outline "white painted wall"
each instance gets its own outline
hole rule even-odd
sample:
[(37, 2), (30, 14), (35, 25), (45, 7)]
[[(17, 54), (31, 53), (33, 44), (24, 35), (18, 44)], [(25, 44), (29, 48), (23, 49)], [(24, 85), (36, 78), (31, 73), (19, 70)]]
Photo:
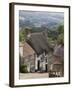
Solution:
[(45, 56), (43, 57), (47, 57), (47, 55), (45, 55), (45, 53), (42, 54), (37, 57), (37, 56), (36, 54), (35, 66), (36, 71), (38, 68), (38, 61), (40, 61), (40, 67), (44, 69), (42, 70), (45, 70), (45, 66), (46, 62), (44, 59), (42, 63), (41, 58), (43, 54)]
[(38, 68), (37, 65), (38, 67), (38, 60), (40, 60), (41, 54), (38, 58), (36, 54), (35, 66), (35, 70), (39, 69)]
[(23, 56), (23, 47), (20, 47), (19, 50), (20, 55)]

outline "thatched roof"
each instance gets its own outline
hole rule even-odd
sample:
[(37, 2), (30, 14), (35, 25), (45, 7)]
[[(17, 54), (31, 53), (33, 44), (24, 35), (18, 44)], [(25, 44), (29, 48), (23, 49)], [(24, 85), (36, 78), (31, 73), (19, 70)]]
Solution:
[(59, 45), (55, 47), (54, 51), (53, 55), (54, 53), (54, 56), (62, 57), (63, 59), (64, 55), (64, 46), (60, 45)]
[(27, 40), (26, 40), (29, 45), (34, 49), (37, 54), (38, 55), (44, 52), (44, 50), (47, 54), (51, 48), (51, 47), (48, 43), (47, 37), (45, 33), (39, 32), (41, 33), (30, 33), (32, 34), (28, 35)]

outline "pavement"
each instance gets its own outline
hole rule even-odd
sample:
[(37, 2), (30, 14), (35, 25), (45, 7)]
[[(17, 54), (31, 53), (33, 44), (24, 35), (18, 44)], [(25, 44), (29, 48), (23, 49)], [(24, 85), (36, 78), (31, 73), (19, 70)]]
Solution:
[(49, 76), (49, 74), (47, 73), (20, 73), (19, 76), (20, 79), (29, 79), (42, 78), (48, 78)]

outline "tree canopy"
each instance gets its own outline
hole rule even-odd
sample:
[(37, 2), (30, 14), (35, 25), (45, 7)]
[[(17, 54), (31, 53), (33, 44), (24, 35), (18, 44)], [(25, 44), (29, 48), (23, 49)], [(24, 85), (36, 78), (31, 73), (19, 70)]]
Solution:
[(19, 32), (19, 40), (20, 42), (25, 41), (27, 34), (32, 32), (32, 29), (28, 27), (24, 27), (26, 28), (22, 28)]
[(57, 29), (53, 30), (49, 28), (43, 28), (42, 26), (40, 27), (33, 27), (35, 26), (31, 27), (25, 27), (24, 25), (24, 27), (20, 29), (19, 34), (19, 40), (20, 42), (25, 41), (27, 34), (30, 33), (41, 32), (46, 30), (47, 32), (48, 37), (46, 38), (48, 38), (48, 42), (60, 44), (63, 44), (64, 42), (64, 25), (60, 25), (62, 24), (58, 25)]

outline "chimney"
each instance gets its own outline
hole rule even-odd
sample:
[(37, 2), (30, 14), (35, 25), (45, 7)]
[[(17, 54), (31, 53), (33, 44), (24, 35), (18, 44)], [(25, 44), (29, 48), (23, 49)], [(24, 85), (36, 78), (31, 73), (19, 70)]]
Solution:
[(47, 30), (46, 30), (41, 33), (47, 38), (48, 37), (48, 33)]
[(29, 39), (31, 37), (31, 33), (28, 33), (27, 36)]

